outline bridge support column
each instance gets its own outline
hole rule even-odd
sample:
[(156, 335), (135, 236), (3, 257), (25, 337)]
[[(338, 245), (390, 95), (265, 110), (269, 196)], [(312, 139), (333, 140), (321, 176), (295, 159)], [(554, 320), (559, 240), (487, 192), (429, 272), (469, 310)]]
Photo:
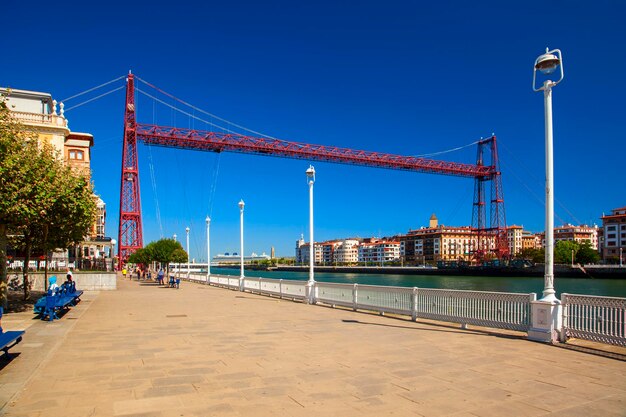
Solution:
[(528, 333), (528, 339), (535, 341), (549, 343), (555, 343), (559, 340), (562, 327), (562, 308), (560, 300), (556, 299), (547, 301), (540, 300), (531, 302), (531, 319), (532, 326)]

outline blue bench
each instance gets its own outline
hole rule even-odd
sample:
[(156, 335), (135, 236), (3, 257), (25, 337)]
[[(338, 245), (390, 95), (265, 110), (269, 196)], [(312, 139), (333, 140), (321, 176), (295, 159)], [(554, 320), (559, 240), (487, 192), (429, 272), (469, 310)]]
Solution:
[[(0, 348), (6, 356), (8, 354), (8, 350), (13, 347), (21, 341), (25, 331), (10, 331), (4, 332), (1, 326), (0, 329)], [(3, 309), (4, 308), (0, 307), (0, 323), (3, 313)]]
[(47, 295), (41, 298), (35, 303), (34, 310), (35, 313), (41, 315), (42, 319), (48, 318), (49, 321), (59, 318), (57, 314), (58, 311), (74, 306), (80, 301), (80, 297), (84, 292), (81, 290), (76, 290), (75, 282), (67, 283), (53, 290), (49, 290)]

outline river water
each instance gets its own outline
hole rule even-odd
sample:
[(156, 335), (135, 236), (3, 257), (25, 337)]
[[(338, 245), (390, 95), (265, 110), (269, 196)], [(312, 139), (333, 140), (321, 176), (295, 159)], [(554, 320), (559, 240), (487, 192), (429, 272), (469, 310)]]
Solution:
[[(315, 281), (341, 283), (411, 287), (484, 291), (527, 293), (537, 292), (537, 298), (541, 298), (543, 287), (543, 278), (488, 277), (421, 275), (367, 274), (343, 273), (319, 273), (315, 272)], [(556, 278), (554, 285), (559, 299), (561, 293), (565, 293), (620, 297), (626, 297), (626, 279), (588, 279)], [(245, 276), (306, 281), (308, 277), (308, 272), (264, 271), (247, 271)], [(211, 274), (234, 275), (239, 277), (239, 269), (225, 268), (211, 268)]]

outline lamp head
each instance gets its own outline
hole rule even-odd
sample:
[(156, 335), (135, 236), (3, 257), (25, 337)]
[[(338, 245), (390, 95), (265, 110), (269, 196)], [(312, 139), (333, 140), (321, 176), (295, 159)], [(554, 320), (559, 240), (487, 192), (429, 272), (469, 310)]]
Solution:
[(535, 64), (535, 69), (540, 71), (544, 74), (549, 74), (553, 73), (560, 64), (560, 59), (555, 55), (546, 50), (546, 52), (538, 57)]
[(113, 240), (112, 238), (111, 243), (113, 246), (116, 245), (117, 242), (114, 238)]
[[(556, 49), (550, 50), (546, 47), (546, 52), (538, 57), (535, 61), (533, 69), (533, 90), (537, 92), (542, 90), (547, 91), (558, 84), (563, 80), (564, 74), (563, 58), (560, 50)], [(538, 87), (536, 86), (537, 76), (536, 76), (538, 70), (547, 79), (543, 81), (543, 86)], [(553, 72), (558, 72), (558, 75), (549, 77)], [(553, 77), (558, 79), (552, 79)]]
[(245, 205), (244, 201), (241, 199), (239, 203), (238, 204), (238, 205), (241, 211), (242, 210), (243, 210)]
[(208, 226), (208, 224), (209, 224), (211, 220), (209, 216), (207, 216), (205, 220)]
[(186, 227), (185, 231), (186, 229), (186, 233), (189, 233), (190, 229), (189, 227)]
[(311, 181), (315, 181), (315, 170), (313, 166), (311, 164), (308, 169), (306, 171), (306, 175), (310, 182)]

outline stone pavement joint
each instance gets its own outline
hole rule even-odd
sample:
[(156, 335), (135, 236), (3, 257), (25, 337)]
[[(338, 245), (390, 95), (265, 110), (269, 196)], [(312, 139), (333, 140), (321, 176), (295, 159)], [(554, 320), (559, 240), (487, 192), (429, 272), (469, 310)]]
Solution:
[(5, 328), (26, 328), (26, 337), (0, 372), (0, 413), (12, 417), (131, 416), (140, 417), (175, 416), (475, 416), (624, 416), (626, 408), (626, 362), (592, 354), (527, 341), (518, 334), (478, 329), (465, 330), (441, 323), (419, 322), (312, 305), (184, 282), (179, 290), (118, 278), (118, 291), (85, 294), (83, 302), (68, 312), (61, 320), (50, 323), (30, 319), (28, 315), (6, 316)]

